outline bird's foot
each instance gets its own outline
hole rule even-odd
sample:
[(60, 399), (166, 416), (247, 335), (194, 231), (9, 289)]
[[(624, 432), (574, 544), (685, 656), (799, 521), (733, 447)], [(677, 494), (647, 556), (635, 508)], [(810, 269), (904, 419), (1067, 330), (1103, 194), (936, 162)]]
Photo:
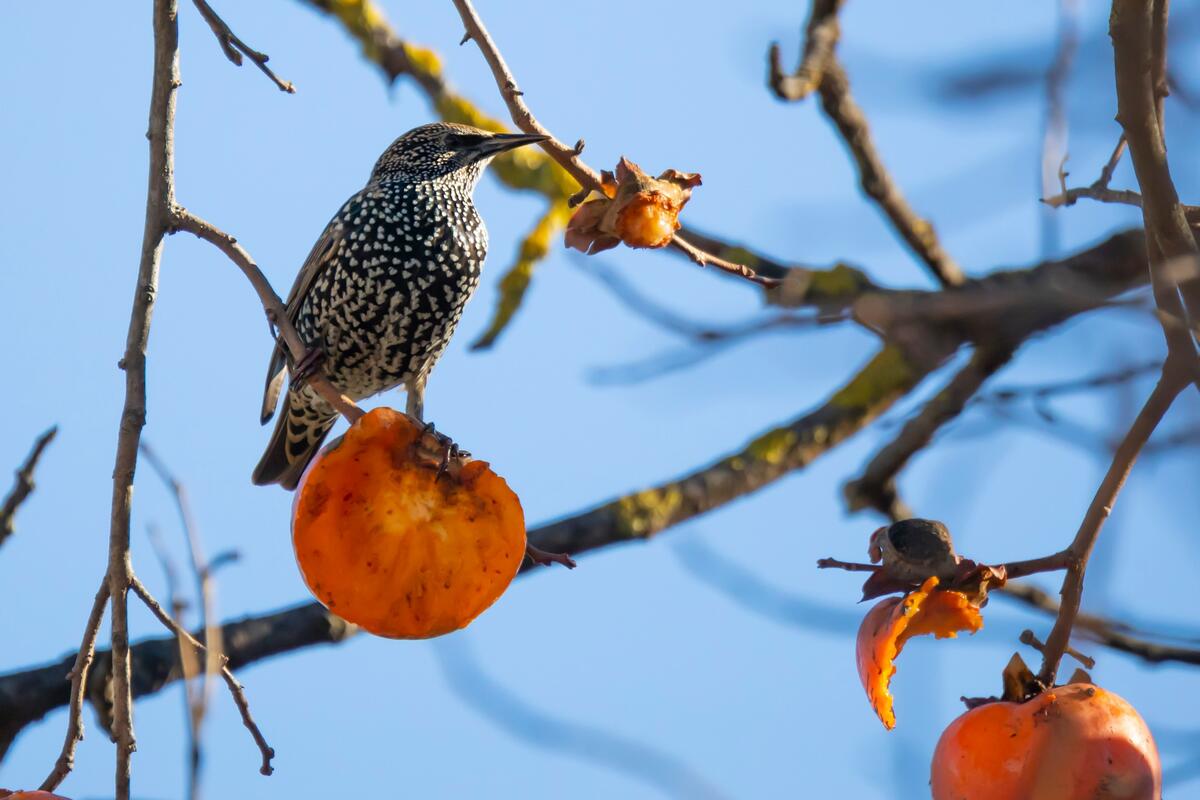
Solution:
[(527, 543), (525, 554), (536, 564), (543, 566), (549, 566), (555, 563), (561, 564), (569, 569), (574, 569), (577, 563), (567, 553), (555, 553), (542, 550), (532, 545)]
[(465, 460), (470, 459), (471, 453), (461, 448), (450, 437), (438, 432), (433, 422), (424, 422), (421, 434), (414, 443), (414, 447), (418, 448), (422, 455), (432, 461), (436, 459), (438, 466), (436, 480), (440, 481), (444, 476), (456, 477)]
[(326, 356), (323, 350), (317, 346), (307, 350), (301, 359), (295, 363), (290, 371), (292, 385), (298, 388), (303, 386), (308, 380), (322, 370), (325, 364)]
[(462, 449), (448, 437), (437, 434), (438, 438), (442, 441), (442, 452), (437, 475), (435, 480), (439, 481), (450, 472), (452, 464), (461, 464), (462, 460), (470, 458), (470, 452)]

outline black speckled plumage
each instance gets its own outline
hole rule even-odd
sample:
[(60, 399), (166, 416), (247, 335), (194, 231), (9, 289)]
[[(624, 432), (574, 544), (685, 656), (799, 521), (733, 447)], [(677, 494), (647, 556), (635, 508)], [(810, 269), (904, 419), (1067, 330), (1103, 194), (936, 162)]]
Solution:
[[(484, 166), (499, 152), (543, 139), (537, 136), (496, 134), (461, 125), (437, 123), (413, 129), (396, 140), (377, 161), (366, 187), (346, 201), (327, 226), (302, 267), (286, 303), (289, 316), (308, 348), (322, 351), (324, 373), (336, 387), (356, 401), (403, 384), (408, 394), (408, 413), (422, 417), (425, 380), (447, 346), (467, 302), (477, 286), (487, 247), (487, 232), (471, 198)], [(293, 489), (337, 417), (330, 406), (308, 386), (290, 387), (272, 438), (252, 477), (256, 484), (278, 483)], [(275, 348), (268, 373), (262, 415), (264, 424), (273, 416), (287, 368), (283, 350)]]

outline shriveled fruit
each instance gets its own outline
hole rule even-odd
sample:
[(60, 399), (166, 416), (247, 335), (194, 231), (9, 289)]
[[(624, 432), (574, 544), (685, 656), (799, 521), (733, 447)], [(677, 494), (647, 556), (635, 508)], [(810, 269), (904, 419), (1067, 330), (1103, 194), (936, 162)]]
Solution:
[(678, 215), (690, 198), (692, 189), (702, 183), (699, 175), (668, 169), (655, 178), (644, 173), (638, 165), (622, 157), (614, 173), (604, 172), (600, 192), (605, 196), (584, 202), (568, 222), (565, 238), (565, 245), (590, 254), (614, 247), (621, 243), (637, 248), (657, 248), (667, 246), (680, 226)]
[(383, 407), (366, 414), (340, 439), (319, 454), (300, 483), (293, 509), (293, 546), (303, 578), (314, 595), (333, 612), (377, 635), (396, 638), (428, 638), (463, 628), (487, 608), (505, 591), (521, 564), (526, 546), (524, 517), (519, 499), (484, 461), (453, 462), (449, 471), (440, 469), (437, 448), (429, 449), (431, 435), (407, 416)]
[(938, 638), (954, 638), (961, 629), (973, 633), (982, 628), (982, 617), (977, 609), (962, 592), (937, 589), (939, 578), (931, 577), (918, 589), (901, 598), (888, 598), (878, 603), (868, 612), (860, 626), (856, 644), (856, 659), (859, 676), (872, 708), (888, 730), (895, 727), (895, 716), (889, 686), (896, 669), (894, 662), (909, 637), (933, 633)]
[(1130, 704), (1115, 694), (1089, 683), (1074, 683), (1048, 690), (1023, 703), (1000, 701), (981, 705), (960, 716), (944, 731), (936, 748), (930, 773), (933, 800), (1095, 800), (1159, 800), (1161, 793), (1161, 765), (1154, 741), (1142, 718)]

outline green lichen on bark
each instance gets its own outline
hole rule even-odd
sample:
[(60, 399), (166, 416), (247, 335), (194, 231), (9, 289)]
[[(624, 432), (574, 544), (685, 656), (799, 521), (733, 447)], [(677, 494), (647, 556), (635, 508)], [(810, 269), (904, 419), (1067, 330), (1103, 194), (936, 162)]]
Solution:
[(628, 495), (616, 501), (614, 509), (617, 529), (625, 538), (645, 538), (673, 524), (675, 516), (683, 503), (683, 493), (677, 482), (664, 486), (646, 490)]
[(829, 405), (845, 409), (863, 411), (887, 402), (911, 389), (920, 378), (923, 373), (913, 367), (899, 347), (890, 344), (883, 347), (861, 371), (829, 400)]

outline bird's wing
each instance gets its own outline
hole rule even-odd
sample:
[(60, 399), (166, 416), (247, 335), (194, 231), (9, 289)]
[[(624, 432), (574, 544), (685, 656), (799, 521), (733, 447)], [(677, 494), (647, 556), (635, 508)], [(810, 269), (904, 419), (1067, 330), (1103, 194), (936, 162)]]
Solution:
[[(342, 215), (340, 213), (326, 228), (311, 250), (299, 272), (286, 300), (286, 310), (289, 321), (295, 322), (298, 312), (313, 282), (329, 264), (343, 238), (344, 229), (339, 221)], [(260, 422), (265, 425), (274, 415), (287, 368), (286, 350), (282, 342), (278, 340), (271, 356), (267, 373)], [(358, 199), (357, 195), (347, 203), (348, 207)]]

